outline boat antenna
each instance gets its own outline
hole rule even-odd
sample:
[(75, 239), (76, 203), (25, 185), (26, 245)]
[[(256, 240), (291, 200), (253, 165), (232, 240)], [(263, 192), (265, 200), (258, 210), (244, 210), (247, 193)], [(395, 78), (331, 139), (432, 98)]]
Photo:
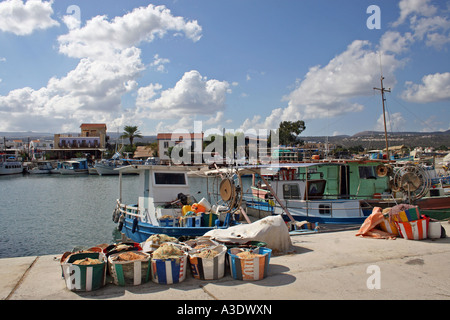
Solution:
[(385, 100), (384, 93), (387, 92), (391, 92), (390, 87), (389, 89), (385, 89), (383, 85), (383, 82), (384, 78), (382, 72), (381, 55), (381, 51), (380, 53), (380, 64), (381, 78), (380, 76), (381, 82), (381, 88), (377, 88), (375, 87), (372, 89), (381, 91), (382, 103), (383, 112), (384, 128), (385, 137), (386, 151), (387, 158), (388, 162), (390, 158), (389, 155), (389, 148), (387, 134), (386, 124), (385, 105)]

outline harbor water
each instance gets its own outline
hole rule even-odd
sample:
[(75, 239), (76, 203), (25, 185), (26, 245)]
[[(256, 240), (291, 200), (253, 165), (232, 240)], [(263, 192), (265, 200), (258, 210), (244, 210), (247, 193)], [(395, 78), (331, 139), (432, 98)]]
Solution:
[[(78, 176), (17, 174), (9, 176), (0, 176), (0, 258), (38, 255), (59, 254), (77, 247), (84, 248), (104, 243), (112, 243), (120, 239), (120, 234), (117, 230), (117, 225), (112, 220), (112, 215), (119, 192), (119, 176), (109, 176), (87, 175)], [(136, 203), (139, 192), (139, 179), (137, 175), (125, 175), (123, 179), (123, 198), (126, 203), (132, 204)], [(189, 179), (192, 193), (197, 200), (207, 196), (208, 189), (205, 178), (195, 177)]]

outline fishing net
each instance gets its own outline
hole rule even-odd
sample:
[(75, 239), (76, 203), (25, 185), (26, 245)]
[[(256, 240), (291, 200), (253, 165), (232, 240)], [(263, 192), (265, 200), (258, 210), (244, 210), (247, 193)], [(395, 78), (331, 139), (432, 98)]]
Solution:
[(162, 243), (160, 247), (153, 252), (153, 258), (156, 259), (177, 259), (181, 257), (179, 256), (183, 256), (184, 252), (176, 246), (174, 244), (168, 243)]

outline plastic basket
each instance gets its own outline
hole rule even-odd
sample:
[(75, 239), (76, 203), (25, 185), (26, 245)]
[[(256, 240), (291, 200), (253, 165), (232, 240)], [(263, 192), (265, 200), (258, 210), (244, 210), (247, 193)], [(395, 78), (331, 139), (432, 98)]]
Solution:
[[(96, 290), (104, 286), (106, 282), (106, 268), (107, 264), (105, 255), (102, 253), (94, 252), (92, 253), (78, 253), (70, 255), (65, 262), (61, 265), (67, 288), (72, 291), (89, 291)], [(72, 263), (76, 261), (84, 258), (96, 259), (100, 260), (101, 264), (89, 265), (77, 265)]]
[(150, 255), (146, 253), (142, 252), (132, 252), (135, 254), (142, 256), (142, 260), (122, 261), (117, 260), (119, 256), (124, 253), (120, 253), (114, 254), (108, 257), (108, 264), (111, 276), (113, 277), (113, 283), (120, 286), (131, 285), (139, 285), (148, 282), (150, 277)]
[(229, 259), (230, 265), (230, 269), (232, 277), (237, 280), (260, 280), (266, 277), (268, 273), (268, 269), (272, 250), (268, 248), (260, 247), (250, 251), (250, 252), (262, 255), (254, 258), (245, 259), (238, 256), (237, 254), (246, 250), (239, 248), (232, 248), (228, 250)]
[(429, 217), (425, 217), (419, 220), (404, 222), (396, 222), (397, 227), (401, 236), (406, 239), (411, 240), (422, 240), (428, 237)]
[[(225, 265), (227, 248), (223, 245), (215, 245), (213, 246), (207, 247), (200, 250), (193, 249), (189, 251), (189, 259), (191, 271), (192, 276), (196, 279), (205, 280), (215, 280), (219, 279), (223, 277), (225, 273)], [(199, 257), (198, 254), (203, 252), (206, 250), (210, 250), (218, 252), (215, 256), (210, 258), (204, 257)]]
[(156, 283), (163, 284), (171, 284), (178, 283), (184, 281), (186, 276), (187, 262), (188, 254), (184, 253), (183, 255), (175, 259), (159, 259), (151, 258), (151, 269), (152, 281)]

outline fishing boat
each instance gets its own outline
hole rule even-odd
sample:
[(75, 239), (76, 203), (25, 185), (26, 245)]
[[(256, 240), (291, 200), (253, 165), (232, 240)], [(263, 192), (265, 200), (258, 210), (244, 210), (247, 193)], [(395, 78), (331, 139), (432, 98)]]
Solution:
[(32, 168), (32, 169), (28, 171), (31, 174), (50, 174), (53, 169), (52, 163), (49, 161), (38, 161), (36, 166)]
[[(197, 203), (190, 189), (188, 174), (189, 168), (182, 166), (136, 165), (117, 168), (119, 175), (119, 195), (113, 215), (113, 221), (118, 223), (118, 228), (126, 239), (130, 239), (136, 242), (146, 241), (152, 234), (165, 234), (169, 236), (178, 238), (183, 237), (200, 236), (215, 228), (225, 228), (236, 223), (233, 219), (233, 211), (237, 208), (230, 206), (213, 206), (210, 216), (190, 216), (185, 211), (186, 206)], [(128, 204), (122, 203), (122, 174), (135, 173), (139, 174), (140, 192), (137, 196), (137, 204)], [(203, 219), (204, 217), (212, 218), (214, 214), (217, 216), (225, 214), (224, 222), (218, 219)]]
[(58, 161), (55, 168), (54, 168), (49, 172), (52, 174), (59, 174), (61, 173), (62, 163), (64, 162)]
[(0, 154), (0, 175), (6, 175), (22, 173), (23, 171), (23, 166), (22, 162), (18, 161), (16, 157), (12, 155), (2, 154)]
[[(256, 213), (260, 215), (280, 213), (284, 211), (283, 206), (290, 211), (296, 220), (306, 220), (310, 222), (333, 223), (358, 223), (366, 218), (372, 211), (374, 207), (388, 208), (403, 203), (417, 205), (422, 213), (432, 218), (440, 220), (450, 218), (450, 197), (444, 192), (442, 187), (432, 185), (426, 170), (417, 165), (404, 166), (400, 168), (393, 166), (391, 162), (380, 160), (346, 160), (344, 161), (326, 161), (314, 163), (282, 164), (282, 166), (262, 173), (264, 181), (252, 182), (252, 198), (246, 201), (249, 214)], [(281, 205), (277, 204), (276, 197), (280, 199)]]
[(66, 161), (61, 162), (61, 168), (59, 168), (59, 170), (60, 174), (65, 175), (73, 175), (84, 174), (88, 174), (88, 166), (87, 159), (81, 158), (76, 158)]
[[(362, 201), (370, 193), (370, 197), (382, 189), (378, 187), (375, 179), (370, 179), (370, 188), (360, 181), (356, 186), (356, 194), (351, 195), (353, 180), (350, 172), (348, 163), (329, 162), (317, 163), (301, 163), (283, 164), (273, 167), (245, 168), (246, 172), (252, 172), (253, 176), (251, 189), (252, 193), (251, 198), (245, 198), (248, 215), (260, 218), (268, 215), (279, 214), (286, 214), (287, 217), (291, 216), (295, 221), (307, 221), (313, 223), (356, 224), (362, 223), (371, 212), (367, 205)], [(362, 171), (355, 170), (360, 174), (366, 174)], [(366, 167), (372, 168), (372, 165)]]
[(128, 166), (134, 163), (136, 164), (140, 164), (141, 162), (140, 160), (128, 159), (105, 159), (98, 162), (93, 166), (96, 170), (98, 175), (118, 175), (119, 171), (115, 169), (117, 169), (123, 167)]

